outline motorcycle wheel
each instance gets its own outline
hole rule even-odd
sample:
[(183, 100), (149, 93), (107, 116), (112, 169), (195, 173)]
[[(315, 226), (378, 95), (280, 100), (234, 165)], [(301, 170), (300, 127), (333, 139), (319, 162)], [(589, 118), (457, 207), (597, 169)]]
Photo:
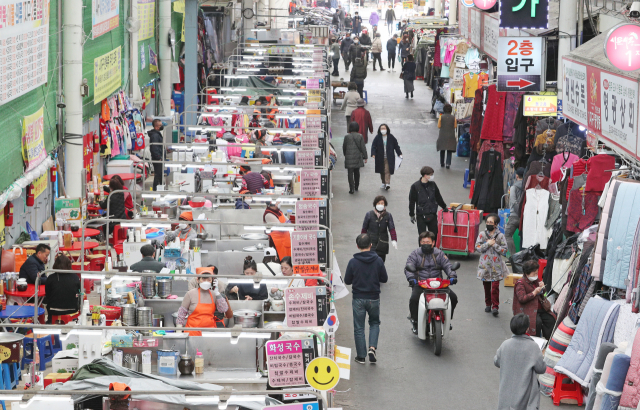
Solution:
[(433, 323), (434, 345), (434, 353), (437, 357), (441, 354), (442, 344), (442, 322), (435, 320), (431, 323)]

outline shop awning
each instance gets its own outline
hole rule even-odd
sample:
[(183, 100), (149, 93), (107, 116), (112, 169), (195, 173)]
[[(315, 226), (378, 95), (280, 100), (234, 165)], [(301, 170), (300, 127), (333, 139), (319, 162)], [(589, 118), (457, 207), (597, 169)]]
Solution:
[(575, 61), (607, 71), (611, 73), (638, 80), (640, 80), (640, 72), (636, 71), (631, 72), (619, 70), (610, 63), (606, 57), (604, 51), (604, 44), (607, 34), (605, 33), (599, 35), (582, 45), (573, 50), (567, 57)]

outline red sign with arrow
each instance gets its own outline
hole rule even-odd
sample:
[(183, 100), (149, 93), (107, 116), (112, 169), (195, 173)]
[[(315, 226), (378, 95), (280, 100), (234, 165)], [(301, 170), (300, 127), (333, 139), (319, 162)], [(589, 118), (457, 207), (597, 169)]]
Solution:
[(506, 83), (507, 87), (517, 87), (520, 89), (526, 88), (530, 86), (535, 84), (536, 83), (520, 78), (517, 80), (508, 80)]

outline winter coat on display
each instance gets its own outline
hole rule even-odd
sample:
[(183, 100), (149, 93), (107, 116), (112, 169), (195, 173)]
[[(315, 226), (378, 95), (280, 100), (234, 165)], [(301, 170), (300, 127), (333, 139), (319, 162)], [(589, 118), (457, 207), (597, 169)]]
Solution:
[(509, 92), (506, 97), (505, 106), (505, 112), (503, 124), (503, 141), (506, 143), (512, 143), (513, 141), (515, 120), (522, 96), (524, 95), (524, 92)]
[(614, 179), (611, 183), (601, 214), (597, 237), (595, 255), (593, 262), (592, 276), (597, 280), (602, 280), (606, 263), (607, 249), (609, 241), (609, 235), (611, 220), (611, 214), (615, 206), (617, 194), (620, 186), (624, 182)]
[(502, 343), (494, 358), (494, 365), (500, 368), (500, 381), (498, 410), (538, 410), (540, 401), (539, 383), (537, 375), (545, 372), (546, 368), (539, 346), (527, 335), (513, 335), (511, 338)]
[(486, 151), (482, 156), (480, 169), (476, 177), (476, 183), (472, 200), (477, 209), (481, 209), (485, 212), (494, 213), (501, 207), (501, 199), (503, 195), (503, 178), (501, 166), (502, 162), (502, 155), (496, 151)]
[(363, 107), (357, 107), (351, 114), (350, 122), (357, 122), (359, 125), (359, 132), (363, 137), (365, 144), (368, 143), (368, 133), (373, 131), (373, 126), (371, 116), (368, 110)]
[[(485, 230), (480, 233), (476, 241), (476, 251), (480, 253), (479, 263), (477, 273), (477, 278), (484, 281), (500, 281), (509, 273), (502, 256), (506, 256), (507, 248), (506, 240), (504, 236), (497, 228), (491, 233)], [(492, 246), (486, 242), (492, 238), (495, 242)]]
[(457, 143), (455, 135), (455, 130), (456, 120), (454, 116), (450, 114), (443, 114), (440, 118), (438, 123), (439, 127), (439, 136), (436, 142), (436, 147), (437, 151), (455, 151), (457, 147)]
[(377, 134), (372, 143), (371, 150), (371, 158), (375, 157), (375, 173), (384, 173), (384, 159), (386, 158), (388, 162), (390, 176), (393, 175), (395, 170), (395, 161), (396, 155), (401, 156), (402, 152), (398, 144), (397, 140), (392, 134), (388, 134), (387, 138), (383, 138), (381, 134)]
[(343, 142), (343, 151), (345, 168), (352, 169), (364, 167), (364, 159), (368, 159), (365, 143), (361, 134), (352, 132), (346, 135)]
[(475, 152), (479, 151), (480, 147), (480, 138), (484, 116), (483, 118), (483, 108), (482, 97), (483, 93), (481, 88), (476, 90), (475, 95), (473, 108), (470, 126), (471, 146), (471, 150)]
[(495, 84), (488, 87), (488, 96), (484, 118), (481, 134), (481, 139), (486, 139), (498, 141), (503, 141), (503, 129), (505, 109), (506, 92), (498, 92)]
[(595, 357), (602, 342), (612, 342), (620, 305), (614, 302), (599, 298), (591, 298), (588, 303), (579, 321), (572, 339), (563, 356), (554, 368), (555, 372), (560, 372), (568, 376), (585, 387), (589, 385), (593, 373)]
[(556, 150), (559, 152), (567, 151), (579, 157), (584, 156), (587, 146), (585, 132), (580, 130), (580, 125), (571, 122), (562, 125), (556, 130), (555, 139)]
[(608, 182), (611, 177), (611, 170), (615, 168), (615, 159), (613, 156), (605, 154), (599, 154), (590, 158), (587, 162), (587, 166), (588, 172), (585, 190), (588, 192), (602, 192), (606, 183)]
[(547, 249), (547, 230), (545, 226), (548, 209), (549, 190), (532, 188), (525, 191), (525, 203), (521, 218), (523, 238), (522, 243), (522, 249), (527, 248), (534, 245), (539, 244), (541, 249)]
[(436, 248), (433, 249), (433, 253), (427, 255), (422, 252), (421, 248), (417, 248), (408, 257), (406, 264), (412, 264), (417, 268), (417, 273), (410, 272), (405, 270), (405, 275), (408, 280), (415, 279), (422, 280), (432, 278), (443, 278), (442, 271), (444, 271), (448, 278), (457, 278), (456, 272), (452, 272), (450, 262), (444, 253), (440, 249)]

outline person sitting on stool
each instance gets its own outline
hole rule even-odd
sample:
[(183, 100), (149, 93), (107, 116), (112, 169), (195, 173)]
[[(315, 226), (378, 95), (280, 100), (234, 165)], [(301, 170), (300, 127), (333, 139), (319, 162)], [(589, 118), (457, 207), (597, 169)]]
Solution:
[(133, 272), (142, 272), (146, 270), (150, 270), (159, 273), (165, 266), (165, 264), (156, 260), (155, 259), (155, 248), (151, 244), (147, 244), (140, 248), (140, 252), (143, 256), (142, 260), (134, 264), (130, 267)]
[[(45, 299), (47, 311), (47, 324), (52, 324), (52, 316), (71, 315), (77, 313), (79, 309), (80, 279), (76, 273), (67, 273), (55, 272), (49, 276), (45, 285), (46, 295)], [(52, 269), (61, 270), (72, 270), (72, 265), (71, 260), (66, 256), (62, 254), (56, 258)]]

